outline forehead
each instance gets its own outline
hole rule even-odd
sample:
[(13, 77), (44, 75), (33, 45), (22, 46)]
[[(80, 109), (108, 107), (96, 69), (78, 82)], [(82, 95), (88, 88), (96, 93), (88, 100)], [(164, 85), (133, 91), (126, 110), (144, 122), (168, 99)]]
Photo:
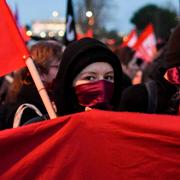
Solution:
[(113, 70), (112, 66), (108, 63), (104, 62), (96, 62), (91, 64), (90, 64), (84, 68), (81, 72), (82, 73), (94, 71), (92, 72), (97, 71), (99, 71), (97, 72), (102, 71), (113, 71)]

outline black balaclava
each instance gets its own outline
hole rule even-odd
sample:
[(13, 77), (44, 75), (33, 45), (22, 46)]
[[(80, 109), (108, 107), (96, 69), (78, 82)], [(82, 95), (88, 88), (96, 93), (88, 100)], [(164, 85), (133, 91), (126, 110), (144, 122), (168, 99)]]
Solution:
[(106, 45), (95, 39), (91, 38), (84, 38), (71, 44), (64, 51), (57, 75), (55, 80), (54, 95), (55, 103), (57, 107), (57, 115), (64, 115), (84, 111), (84, 107), (80, 106), (77, 100), (73, 86), (73, 81), (76, 76), (87, 66), (92, 63), (97, 62), (106, 62), (110, 64), (113, 68), (114, 72), (114, 93), (112, 101), (113, 110), (117, 110), (118, 108), (121, 95), (122, 77), (122, 71), (119, 59), (117, 57)]

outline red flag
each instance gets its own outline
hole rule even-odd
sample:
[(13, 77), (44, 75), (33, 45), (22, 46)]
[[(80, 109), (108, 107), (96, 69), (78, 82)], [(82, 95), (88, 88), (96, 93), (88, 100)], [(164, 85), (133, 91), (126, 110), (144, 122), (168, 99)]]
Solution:
[(93, 29), (91, 28), (89, 28), (86, 33), (85, 36), (88, 37), (93, 38)]
[(83, 38), (88, 37), (93, 38), (93, 29), (91, 28), (89, 28), (86, 33), (82, 34), (78, 33), (77, 36), (77, 38), (78, 40)]
[(138, 37), (136, 33), (136, 31), (134, 28), (128, 35), (123, 38), (123, 44), (122, 42), (121, 47), (126, 47), (124, 46), (133, 47), (137, 41)]
[(78, 33), (77, 34), (77, 40), (79, 40), (83, 38), (84, 38), (84, 34)]
[(4, 180), (15, 179), (47, 179), (78, 180), (82, 179), (93, 180), (117, 180), (121, 179), (125, 180), (134, 179), (132, 180), (147, 179), (166, 179), (179, 180), (180, 174), (180, 129), (179, 116), (155, 115), (151, 114), (111, 112), (105, 111), (91, 110), (93, 111), (79, 113), (62, 117), (55, 119), (32, 124), (19, 128), (2, 131), (0, 133), (0, 179)]
[(138, 40), (134, 46), (133, 45), (133, 49), (137, 50), (136, 51), (135, 56), (136, 57), (140, 58), (147, 62), (151, 62), (157, 51), (156, 46), (156, 40), (154, 32), (153, 25), (151, 24), (149, 24), (144, 30), (140, 36), (139, 36)]
[(21, 35), (25, 42), (27, 42), (31, 39), (30, 36), (28, 36), (26, 32), (27, 32), (27, 30), (25, 26), (19, 26), (19, 28)]
[(30, 55), (19, 32), (17, 27), (13, 16), (5, 0), (1, 0), (0, 3), (0, 10), (1, 8), (0, 15), (0, 32), (1, 36), (0, 41), (0, 76), (2, 76), (25, 66), (24, 58)]

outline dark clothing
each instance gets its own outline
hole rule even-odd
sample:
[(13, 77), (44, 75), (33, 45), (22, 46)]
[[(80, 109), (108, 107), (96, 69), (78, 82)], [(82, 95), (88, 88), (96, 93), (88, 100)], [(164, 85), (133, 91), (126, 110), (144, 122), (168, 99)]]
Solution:
[(166, 69), (170, 69), (171, 67), (180, 66), (180, 23), (173, 31), (171, 36), (170, 37), (170, 38), (167, 45), (167, 50), (165, 56), (165, 63), (166, 61), (164, 68)]
[[(0, 117), (1, 125), (0, 129), (12, 128), (14, 119), (15, 113), (20, 105), (24, 103), (28, 103), (32, 104), (38, 108), (43, 114), (46, 114), (47, 112), (43, 104), (39, 94), (35, 86), (33, 85), (24, 85), (21, 89), (17, 98), (17, 101), (13, 103), (4, 104), (0, 109)], [(21, 119), (22, 119), (22, 121), (20, 125), (24, 124), (27, 121), (35, 117), (37, 117), (37, 115), (34, 111), (34, 110), (27, 108), (24, 112)]]
[[(151, 66), (151, 70), (149, 76), (151, 79), (155, 81), (157, 89), (157, 95), (156, 93), (157, 101), (157, 105), (156, 110), (152, 113), (163, 114), (177, 114), (178, 112), (178, 106), (179, 102), (178, 98), (174, 104), (173, 100), (174, 102), (173, 96), (177, 93), (178, 89), (176, 86), (167, 81), (164, 77), (165, 72), (170, 68), (175, 66), (180, 65), (180, 26), (177, 26), (175, 30), (173, 32), (169, 40), (166, 48), (164, 48), (164, 54), (163, 54), (154, 62), (154, 66)], [(141, 112), (148, 113), (148, 92), (146, 87), (145, 84), (139, 84), (141, 85), (136, 85), (128, 88), (123, 92), (121, 101), (120, 106), (120, 110), (123, 111)]]
[(32, 123), (40, 122), (46, 120), (50, 120), (50, 116), (49, 118), (48, 114), (46, 114), (42, 116), (38, 116), (29, 120), (22, 124), (20, 125), (24, 126)]
[(54, 97), (58, 115), (63, 115), (78, 112), (84, 111), (84, 107), (79, 104), (73, 86), (73, 81), (76, 76), (87, 66), (92, 63), (99, 62), (106, 62), (110, 64), (113, 68), (114, 72), (114, 89), (113, 96), (111, 104), (114, 111), (118, 108), (120, 100), (122, 84), (122, 71), (120, 62), (118, 58), (106, 45), (95, 39), (89, 38), (84, 38), (71, 44), (66, 48), (63, 54), (58, 73), (55, 80), (55, 86)]
[[(150, 113), (148, 110), (148, 92), (146, 87), (145, 84), (137, 84), (139, 85), (135, 85), (128, 88), (122, 93), (120, 108), (121, 111), (139, 112), (146, 113)], [(152, 113), (163, 114), (169, 114), (168, 109), (170, 101), (171, 98), (176, 91), (176, 87), (173, 86), (165, 80), (161, 81), (155, 81), (157, 88), (157, 106), (155, 112)]]
[(124, 73), (122, 73), (122, 91), (123, 91), (128, 87), (132, 85), (131, 78), (130, 80), (129, 76)]

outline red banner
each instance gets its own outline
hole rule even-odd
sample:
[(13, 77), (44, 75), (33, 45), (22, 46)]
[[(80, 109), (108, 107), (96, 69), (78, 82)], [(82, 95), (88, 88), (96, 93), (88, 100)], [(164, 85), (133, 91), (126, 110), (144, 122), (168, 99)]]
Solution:
[(128, 35), (123, 38), (123, 42), (120, 46), (120, 47), (124, 47), (129, 46), (127, 47), (133, 48), (133, 47), (136, 43), (138, 39), (137, 32), (136, 34), (136, 29), (135, 29), (131, 30), (131, 31)]
[(136, 50), (135, 57), (140, 58), (145, 61), (148, 62), (152, 62), (154, 57), (155, 57), (157, 51), (156, 46), (156, 41), (153, 25), (151, 24), (149, 24), (143, 31), (139, 37), (137, 41), (133, 47), (134, 50)]
[(0, 180), (13, 179), (61, 179), (65, 180), (96, 179), (124, 180), (128, 179), (179, 179), (180, 175), (180, 118), (175, 116), (151, 115), (136, 113), (121, 113), (94, 110), (90, 111), (62, 117), (55, 119), (32, 124), (15, 129), (6, 130), (0, 132)]
[(1, 0), (0, 3), (0, 32), (1, 36), (0, 41), (0, 76), (2, 76), (20, 68), (26, 65), (25, 64), (23, 57), (25, 57), (29, 56), (29, 55), (28, 51), (20, 34), (17, 27), (13, 16), (5, 0)]
[(83, 34), (79, 33), (77, 35), (77, 39), (79, 40), (83, 38), (88, 37), (93, 38), (93, 33), (94, 35), (93, 30), (92, 28), (89, 28), (86, 33)]

